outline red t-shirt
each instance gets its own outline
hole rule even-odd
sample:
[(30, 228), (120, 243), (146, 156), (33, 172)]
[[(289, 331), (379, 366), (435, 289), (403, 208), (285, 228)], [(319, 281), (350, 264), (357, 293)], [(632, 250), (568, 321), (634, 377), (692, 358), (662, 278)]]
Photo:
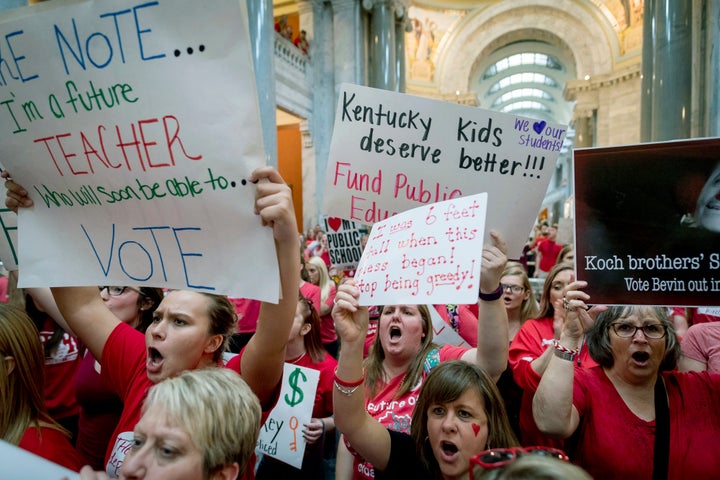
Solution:
[[(142, 406), (148, 391), (154, 384), (148, 379), (146, 371), (146, 358), (145, 335), (124, 323), (120, 323), (113, 331), (109, 337), (103, 350), (101, 375), (107, 378), (109, 384), (122, 397), (124, 404), (123, 411), (110, 443), (106, 457), (106, 470), (109, 475), (117, 478), (123, 461), (132, 444), (134, 427), (140, 419)], [(240, 354), (230, 360), (226, 366), (240, 373)], [(254, 456), (242, 479), (250, 480), (254, 479)], [(262, 414), (261, 425), (265, 420), (269, 411)]]
[[(627, 406), (601, 367), (575, 370), (573, 404), (580, 415), (580, 423), (576, 432), (578, 442), (571, 459), (586, 470), (594, 479), (652, 479), (655, 432), (655, 421), (645, 421), (636, 416)], [(668, 479), (716, 479), (720, 470), (720, 416), (718, 412), (718, 400), (720, 396), (720, 375), (703, 372), (663, 372), (669, 401), (670, 438)]]
[[(523, 389), (519, 418), (521, 434), (521, 444), (526, 445), (543, 445), (562, 448), (565, 441), (551, 438), (540, 432), (535, 423), (532, 411), (532, 400), (541, 377), (531, 366), (531, 362), (540, 357), (551, 344), (554, 337), (553, 320), (552, 316), (543, 318), (527, 320), (521, 327), (511, 343), (509, 351), (509, 362), (515, 382)], [(579, 361), (575, 362), (575, 369), (593, 367), (598, 365), (590, 356), (587, 348), (584, 344), (580, 351)]]
[(541, 253), (539, 269), (547, 273), (557, 262), (558, 255), (562, 249), (563, 246), (549, 239), (544, 241), (537, 246), (537, 250)]
[[(328, 314), (321, 317), (320, 331), (321, 337), (322, 344), (331, 343), (337, 340), (337, 335), (334, 326), (334, 321), (330, 312)], [(335, 286), (331, 285), (327, 300), (324, 303), (332, 309), (337, 291)]]
[[(79, 406), (76, 400), (75, 386), (74, 379), (81, 361), (78, 342), (76, 338), (64, 331), (62, 340), (58, 343), (53, 352), (46, 352), (44, 368), (45, 376), (45, 401), (47, 410), (53, 419), (58, 420), (79, 414)], [(57, 329), (61, 329), (51, 317), (46, 317), (39, 335), (43, 347)]]
[(299, 289), (302, 296), (306, 298), (311, 300), (316, 311), (320, 312), (321, 300), (321, 291), (319, 287), (309, 282), (304, 282)]
[(242, 298), (227, 298), (234, 306), (238, 321), (236, 331), (238, 333), (253, 333), (255, 332), (260, 312), (261, 302), (257, 300)]
[(18, 446), (23, 449), (55, 463), (77, 472), (83, 466), (79, 455), (70, 443), (67, 437), (60, 431), (54, 428), (42, 426), (39, 429), (34, 426), (30, 426), (26, 430)]

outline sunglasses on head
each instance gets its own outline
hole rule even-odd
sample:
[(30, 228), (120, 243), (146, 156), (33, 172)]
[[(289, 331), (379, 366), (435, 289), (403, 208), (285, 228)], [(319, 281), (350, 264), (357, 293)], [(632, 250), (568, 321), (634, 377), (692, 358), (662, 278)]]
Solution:
[(541, 446), (534, 446), (530, 447), (517, 447), (490, 449), (482, 452), (474, 456), (470, 459), (470, 479), (473, 480), (473, 474), (475, 467), (479, 467), (485, 470), (503, 468), (521, 456), (528, 455), (535, 455), (554, 458), (563, 461), (568, 462), (569, 458), (566, 453), (561, 450), (553, 448)]

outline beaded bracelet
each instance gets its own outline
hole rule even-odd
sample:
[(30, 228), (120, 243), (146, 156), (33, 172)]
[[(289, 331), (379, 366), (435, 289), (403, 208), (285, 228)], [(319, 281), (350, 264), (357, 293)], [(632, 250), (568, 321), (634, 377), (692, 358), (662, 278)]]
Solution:
[(552, 343), (554, 350), (554, 355), (564, 360), (573, 361), (579, 354), (579, 348), (571, 349), (560, 344), (558, 340), (554, 339)]
[(337, 375), (337, 370), (336, 368), (334, 378), (334, 387), (341, 393), (347, 396), (351, 396), (363, 383), (365, 379), (365, 372), (363, 368), (363, 374), (359, 380), (352, 382), (347, 382), (340, 379)]
[(354, 387), (350, 388), (345, 387), (339, 384), (337, 380), (334, 380), (334, 387), (341, 393), (346, 396), (350, 396), (354, 394), (356, 390), (360, 387), (359, 385)]

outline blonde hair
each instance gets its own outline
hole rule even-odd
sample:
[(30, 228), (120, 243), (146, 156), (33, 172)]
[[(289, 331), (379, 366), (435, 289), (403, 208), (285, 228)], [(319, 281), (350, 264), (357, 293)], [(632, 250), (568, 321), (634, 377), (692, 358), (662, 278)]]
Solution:
[(234, 371), (220, 367), (209, 368), (186, 371), (175, 377), (167, 379), (155, 385), (150, 389), (143, 407), (143, 415), (152, 407), (161, 407), (168, 420), (189, 433), (194, 444), (202, 452), (206, 479), (219, 469), (237, 462), (240, 468), (240, 479), (247, 467), (257, 441), (261, 424), (261, 407), (258, 399), (244, 380)]
[[(32, 321), (24, 311), (11, 305), (0, 305), (0, 438), (10, 443), (18, 445), (28, 427), (33, 426), (40, 428), (41, 424), (65, 432), (59, 425), (52, 421), (45, 407), (44, 386), (44, 356), (39, 334)], [(6, 356), (14, 357), (14, 369), (10, 373)]]
[(508, 261), (501, 277), (508, 276), (515, 276), (520, 277), (523, 288), (530, 293), (529, 297), (523, 300), (521, 305), (520, 314), (521, 322), (523, 323), (527, 320), (533, 318), (537, 318), (539, 312), (539, 308), (531, 285), (526, 271), (520, 262), (514, 262)]
[(332, 284), (331, 286), (332, 281), (330, 279), (326, 264), (321, 258), (316, 256), (313, 256), (308, 259), (307, 263), (311, 264), (317, 268), (319, 276), (318, 285), (320, 287), (321, 295), (321, 304), (326, 302), (331, 290)]

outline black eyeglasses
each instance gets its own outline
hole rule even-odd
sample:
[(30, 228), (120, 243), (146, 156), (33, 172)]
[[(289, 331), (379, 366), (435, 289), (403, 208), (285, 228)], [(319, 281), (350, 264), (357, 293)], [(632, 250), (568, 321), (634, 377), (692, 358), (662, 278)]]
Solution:
[(611, 326), (616, 335), (623, 338), (630, 338), (634, 337), (638, 330), (642, 330), (645, 337), (653, 339), (658, 339), (663, 338), (666, 334), (666, 327), (662, 324), (658, 323), (641, 326), (636, 326), (630, 323), (622, 322), (611, 323)]
[(470, 478), (473, 479), (473, 472), (476, 466), (480, 467), (484, 470), (489, 470), (504, 467), (521, 456), (526, 455), (536, 455), (554, 458), (565, 462), (569, 462), (569, 458), (565, 452), (554, 448), (540, 446), (522, 447), (500, 448), (487, 450), (470, 458)]
[(503, 292), (509, 289), (512, 293), (517, 294), (519, 294), (525, 291), (525, 288), (521, 286), (516, 285), (502, 284), (501, 282), (500, 286)]
[(131, 287), (127, 286), (98, 286), (100, 292), (106, 289), (110, 296), (119, 296), (123, 294), (127, 290), (136, 291), (139, 295), (146, 296), (141, 291)]

